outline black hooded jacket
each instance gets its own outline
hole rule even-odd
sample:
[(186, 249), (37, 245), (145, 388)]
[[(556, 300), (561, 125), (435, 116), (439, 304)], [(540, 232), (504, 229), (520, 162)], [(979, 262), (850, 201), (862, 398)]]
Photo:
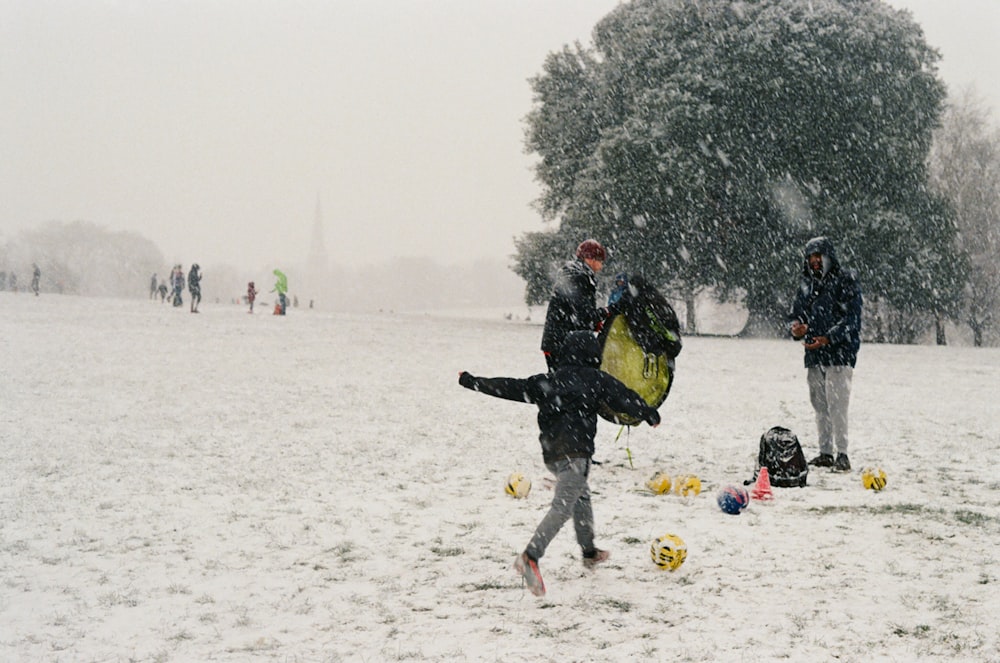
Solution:
[(593, 333), (579, 331), (570, 333), (556, 355), (556, 368), (552, 373), (534, 375), (527, 378), (481, 378), (462, 372), (459, 381), (462, 386), (488, 395), (538, 405), (539, 436), (544, 461), (548, 463), (567, 458), (589, 457), (593, 456), (599, 406), (604, 404), (614, 411), (624, 413), (655, 426), (660, 422), (659, 414), (638, 395), (612, 376), (599, 370), (600, 348)]
[(576, 259), (566, 263), (558, 274), (548, 306), (541, 344), (541, 351), (555, 354), (570, 332), (582, 330), (593, 331), (604, 318), (601, 312), (596, 306), (596, 275), (582, 259)]
[(189, 291), (193, 294), (200, 294), (200, 282), (201, 278), (199, 265), (194, 264), (189, 272), (187, 278)]
[[(853, 271), (842, 268), (839, 263), (833, 243), (827, 237), (816, 237), (805, 245), (803, 271), (799, 287), (789, 315), (790, 322), (800, 321), (808, 325), (807, 337), (827, 337), (831, 344), (812, 350), (806, 350), (804, 361), (807, 368), (817, 366), (855, 366), (860, 344), (861, 320), (863, 299), (860, 285)], [(818, 274), (814, 273), (809, 266), (809, 256), (816, 252), (823, 256), (823, 270)]]

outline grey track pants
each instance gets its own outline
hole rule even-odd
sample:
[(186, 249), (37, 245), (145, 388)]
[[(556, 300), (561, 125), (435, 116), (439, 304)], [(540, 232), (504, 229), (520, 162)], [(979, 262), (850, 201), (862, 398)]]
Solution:
[(848, 454), (848, 414), (853, 368), (849, 366), (819, 366), (808, 368), (807, 378), (811, 403), (814, 409), (817, 427), (819, 448), (820, 453), (833, 455), (835, 448), (837, 453)]
[(549, 544), (568, 519), (573, 519), (577, 540), (584, 552), (594, 550), (594, 521), (588, 482), (590, 458), (568, 458), (545, 465), (556, 477), (554, 496), (549, 510), (537, 527), (535, 532), (525, 551), (532, 558), (538, 560), (543, 556)]

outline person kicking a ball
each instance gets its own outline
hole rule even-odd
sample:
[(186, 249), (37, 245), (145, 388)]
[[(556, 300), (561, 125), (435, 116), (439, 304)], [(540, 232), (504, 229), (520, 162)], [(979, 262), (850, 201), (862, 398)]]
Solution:
[(546, 590), (538, 565), (549, 544), (565, 523), (572, 517), (578, 544), (581, 548), (584, 567), (591, 569), (610, 558), (610, 553), (594, 545), (594, 522), (588, 478), (597, 427), (598, 410), (602, 405), (645, 422), (654, 427), (660, 424), (659, 413), (634, 392), (612, 376), (599, 370), (600, 348), (594, 333), (586, 331), (570, 332), (554, 355), (554, 371), (521, 379), (505, 377), (483, 378), (464, 371), (459, 374), (459, 385), (487, 395), (537, 405), (538, 411), (539, 439), (546, 468), (556, 476), (556, 482), (551, 507), (537, 527), (525, 550), (515, 559), (514, 568), (534, 595), (543, 596)]

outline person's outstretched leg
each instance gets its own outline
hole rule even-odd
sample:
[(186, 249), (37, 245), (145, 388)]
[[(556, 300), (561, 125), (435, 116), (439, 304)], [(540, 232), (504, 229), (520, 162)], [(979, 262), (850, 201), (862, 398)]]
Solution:
[[(535, 532), (525, 551), (531, 559), (538, 560), (543, 556), (549, 544), (567, 520), (574, 516), (578, 508), (582, 510), (580, 527), (587, 527), (586, 521), (589, 517), (590, 539), (593, 540), (593, 517), (584, 515), (590, 511), (589, 491), (587, 476), (589, 469), (589, 458), (570, 458), (545, 465), (556, 477), (556, 482), (553, 499), (549, 510), (537, 527)], [(581, 498), (586, 495), (585, 505), (579, 505)]]

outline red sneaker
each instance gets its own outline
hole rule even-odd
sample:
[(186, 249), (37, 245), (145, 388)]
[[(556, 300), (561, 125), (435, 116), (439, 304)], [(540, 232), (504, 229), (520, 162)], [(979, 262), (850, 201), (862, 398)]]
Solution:
[(523, 553), (516, 558), (513, 568), (522, 578), (529, 591), (536, 596), (544, 596), (546, 589), (536, 561), (528, 557), (526, 553)]

